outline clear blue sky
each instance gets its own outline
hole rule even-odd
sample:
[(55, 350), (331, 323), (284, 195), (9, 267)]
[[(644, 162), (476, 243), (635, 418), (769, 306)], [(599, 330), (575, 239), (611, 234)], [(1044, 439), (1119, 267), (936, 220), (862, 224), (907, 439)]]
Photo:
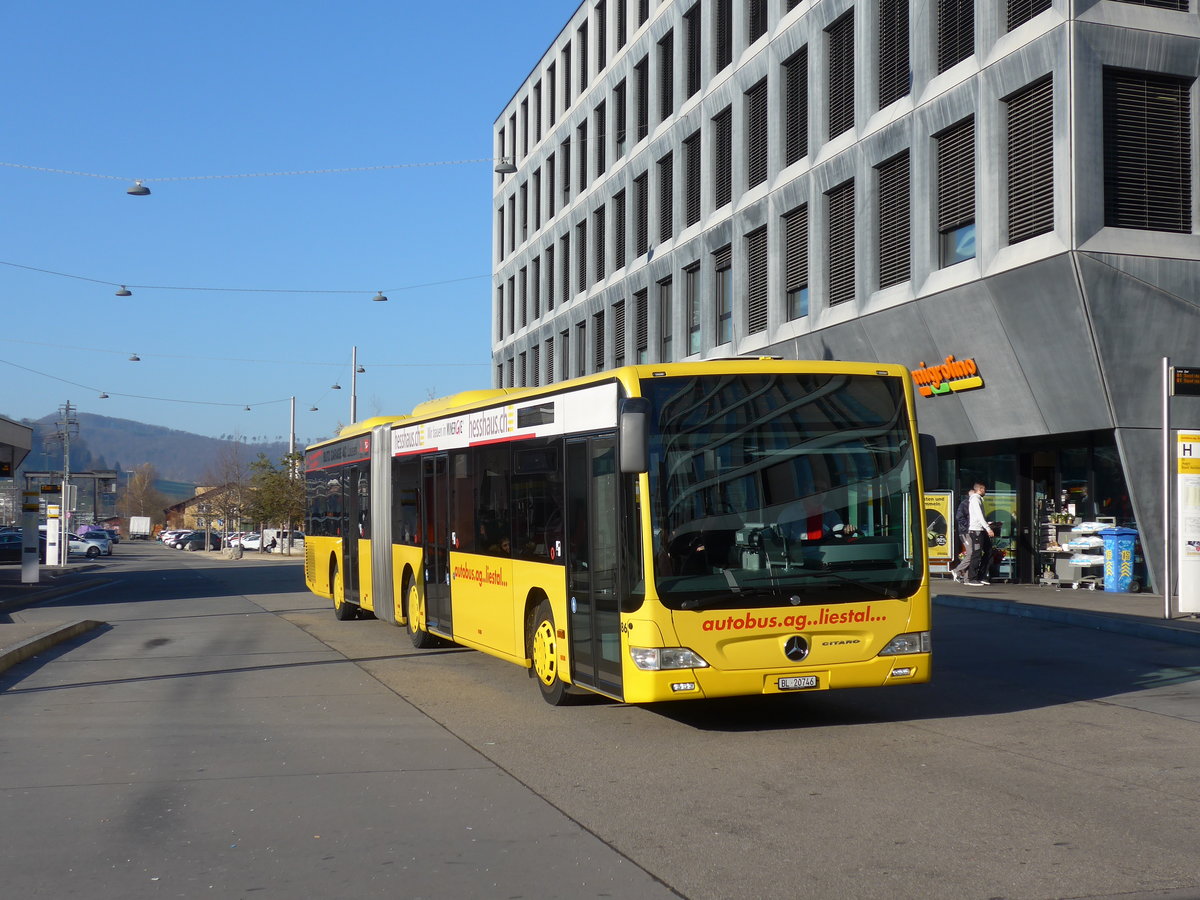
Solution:
[[(0, 303), (0, 416), (40, 418), (69, 400), (83, 413), (97, 413), (210, 435), (287, 436), (289, 396), (296, 396), (298, 441), (323, 438), (348, 421), (351, 347), (366, 370), (358, 379), (358, 417), (407, 412), (426, 398), (490, 385), (491, 165), (476, 163), (322, 175), (197, 179), (202, 176), (399, 165), (492, 157), (492, 123), (578, 4), (559, 0), (454, 4), (253, 0), (164, 3), (145, 0), (42, 0), (8, 6), (2, 18), (7, 37), (0, 67), (6, 95), (0, 162), (120, 178), (83, 177), (0, 165)], [(127, 196), (133, 178), (145, 178), (151, 197)], [(84, 279), (131, 285), (133, 297), (114, 297), (117, 287)], [(388, 304), (370, 301), (378, 289), (390, 296)]]

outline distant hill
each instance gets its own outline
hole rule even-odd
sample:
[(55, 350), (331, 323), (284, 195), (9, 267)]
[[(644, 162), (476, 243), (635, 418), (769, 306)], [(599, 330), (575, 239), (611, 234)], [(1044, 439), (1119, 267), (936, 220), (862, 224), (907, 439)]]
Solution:
[[(235, 447), (247, 464), (262, 453), (275, 462), (288, 452), (287, 443), (282, 441), (254, 441), (209, 437), (134, 421), (80, 412), (78, 436), (71, 440), (71, 468), (75, 471), (94, 469), (114, 469), (127, 472), (146, 462), (153, 464), (163, 482), (181, 482), (192, 485), (203, 484), (217, 468), (217, 463)], [(45, 438), (54, 434), (57, 415), (52, 414), (35, 421), (25, 420), (24, 424), (34, 427), (33, 449), (21, 469), (30, 470), (60, 470), (62, 466), (62, 448), (57, 442), (46, 442)]]

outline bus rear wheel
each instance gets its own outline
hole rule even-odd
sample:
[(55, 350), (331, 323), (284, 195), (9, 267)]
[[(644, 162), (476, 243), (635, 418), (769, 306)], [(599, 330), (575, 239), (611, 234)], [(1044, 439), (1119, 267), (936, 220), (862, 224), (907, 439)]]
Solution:
[(578, 696), (571, 693), (568, 686), (559, 676), (559, 643), (552, 610), (548, 600), (543, 600), (539, 605), (532, 622), (529, 640), (533, 675), (537, 681), (544, 700), (554, 706), (568, 705), (576, 702)]
[[(406, 597), (405, 612), (408, 633), (413, 646), (417, 649), (426, 649), (436, 646), (438, 640), (422, 628), (423, 622), (418, 622), (418, 614), (421, 609), (421, 603), (420, 594), (415, 579), (410, 579), (407, 584), (405, 592)], [(423, 620), (423, 616), (419, 617)]]
[(340, 621), (354, 620), (357, 616), (357, 608), (344, 600), (344, 586), (339, 567), (336, 562), (331, 564), (330, 577), (331, 592), (333, 599), (335, 618)]

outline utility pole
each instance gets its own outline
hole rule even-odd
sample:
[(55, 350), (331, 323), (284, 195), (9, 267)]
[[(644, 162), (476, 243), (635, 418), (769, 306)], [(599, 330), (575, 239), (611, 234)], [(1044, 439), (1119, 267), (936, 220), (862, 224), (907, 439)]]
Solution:
[(57, 565), (66, 566), (69, 554), (69, 540), (67, 536), (70, 531), (70, 520), (74, 507), (74, 498), (70, 478), (70, 447), (71, 437), (78, 434), (79, 422), (75, 415), (76, 409), (68, 400), (58, 411), (58, 418), (55, 423), (56, 431), (49, 439), (61, 441), (63, 448), (63, 475), (61, 485), (61, 491), (58, 545), (59, 559), (55, 561)]

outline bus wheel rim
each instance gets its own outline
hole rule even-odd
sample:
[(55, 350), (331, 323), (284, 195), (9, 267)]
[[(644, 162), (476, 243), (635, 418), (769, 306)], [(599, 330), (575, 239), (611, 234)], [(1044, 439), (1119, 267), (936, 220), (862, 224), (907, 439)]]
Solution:
[(556, 677), (555, 662), (555, 637), (552, 623), (546, 620), (541, 620), (535, 631), (533, 644), (535, 673), (541, 682), (548, 686), (554, 683)]
[(408, 606), (407, 613), (409, 626), (411, 630), (418, 630), (418, 626), (422, 625), (422, 619), (420, 615), (420, 597), (415, 583), (409, 585), (408, 598)]

